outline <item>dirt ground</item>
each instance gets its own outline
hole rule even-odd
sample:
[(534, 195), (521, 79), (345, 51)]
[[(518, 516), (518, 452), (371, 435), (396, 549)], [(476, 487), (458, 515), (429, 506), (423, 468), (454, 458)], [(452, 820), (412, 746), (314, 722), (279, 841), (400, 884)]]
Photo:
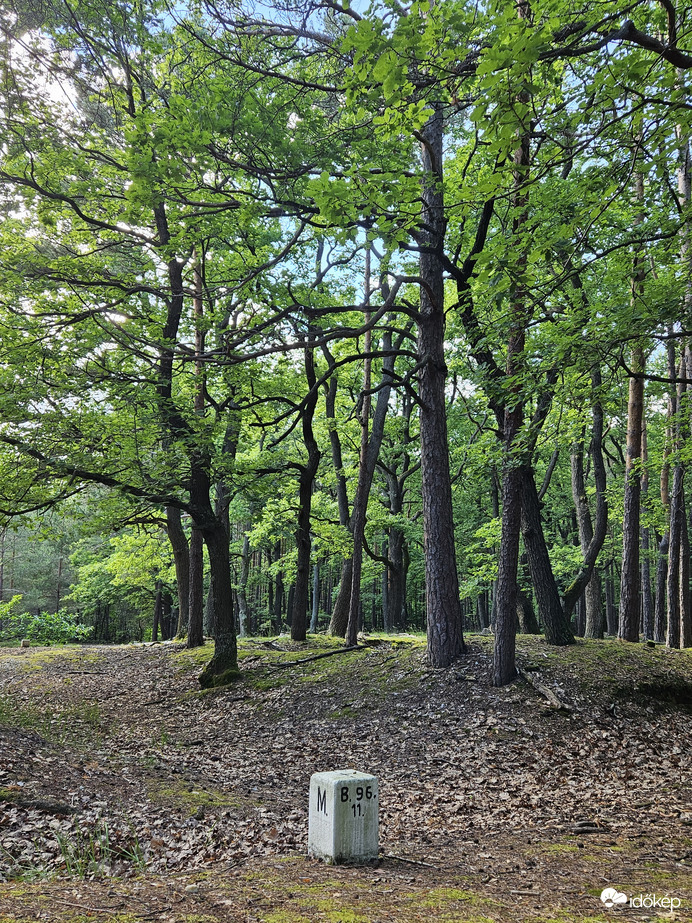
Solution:
[[(692, 653), (611, 642), (582, 642), (572, 649), (553, 649), (537, 638), (519, 638), (519, 657), (528, 677), (552, 692), (565, 707), (557, 708), (526, 678), (502, 690), (490, 686), (491, 638), (470, 636), (468, 656), (447, 672), (427, 668), (421, 638), (373, 639), (363, 651), (307, 660), (334, 647), (328, 638), (296, 646), (284, 638), (241, 642), (242, 681), (230, 687), (201, 694), (196, 678), (213, 647), (191, 652), (175, 644), (0, 649), (0, 923), (39, 921), (309, 923), (488, 923), (692, 919)], [(379, 776), (381, 858), (363, 867), (330, 866), (307, 857), (307, 796), (311, 773), (347, 766)], [(611, 909), (600, 898), (608, 886), (625, 896)]]

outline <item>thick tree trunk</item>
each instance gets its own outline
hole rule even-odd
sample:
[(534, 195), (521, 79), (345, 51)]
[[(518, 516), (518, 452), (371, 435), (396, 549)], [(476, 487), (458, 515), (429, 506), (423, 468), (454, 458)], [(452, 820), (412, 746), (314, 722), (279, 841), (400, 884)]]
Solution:
[(421, 151), (424, 175), (421, 188), (422, 200), (423, 247), (420, 256), (420, 308), (418, 339), (421, 460), (426, 589), (426, 613), (429, 663), (435, 667), (448, 667), (465, 649), (463, 635), (455, 545), (447, 428), (445, 387), (447, 372), (444, 341), (445, 329), (443, 268), (440, 259), (444, 242), (445, 222), (442, 182), (443, 132), (443, 104), (434, 104), (434, 112), (422, 130)]
[(230, 576), (229, 547), (228, 538), (223, 523), (215, 519), (202, 530), (209, 557), (211, 584), (214, 603), (215, 629), (215, 646), (214, 655), (199, 678), (203, 688), (225, 684), (239, 677), (237, 658), (237, 644), (235, 631), (232, 586)]
[(203, 591), (204, 575), (203, 538), (201, 531), (197, 528), (193, 527), (190, 540), (189, 553), (189, 620), (188, 625), (187, 648), (201, 647), (204, 643), (203, 621), (204, 617), (204, 595)]

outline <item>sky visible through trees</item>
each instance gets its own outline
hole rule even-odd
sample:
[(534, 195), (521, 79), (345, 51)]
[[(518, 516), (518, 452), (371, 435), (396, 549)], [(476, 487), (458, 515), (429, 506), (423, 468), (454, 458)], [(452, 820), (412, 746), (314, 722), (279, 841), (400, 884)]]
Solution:
[(550, 645), (568, 646), (579, 636), (691, 646), (689, 509), (684, 486), (690, 457), (691, 303), (690, 5), (670, 2), (600, 3), (374, 3), (178, 4), (45, 1), (2, 5), (0, 101), (0, 622), (7, 638), (43, 611), (106, 641), (140, 639), (154, 635), (215, 638), (215, 653), (200, 679), (206, 686), (237, 676), (236, 634), (289, 631), (296, 642), (327, 628), (353, 646), (361, 629), (426, 630), (430, 665), (446, 668), (465, 652), (464, 630), (493, 628), (495, 685), (515, 678), (515, 634), (542, 632)]

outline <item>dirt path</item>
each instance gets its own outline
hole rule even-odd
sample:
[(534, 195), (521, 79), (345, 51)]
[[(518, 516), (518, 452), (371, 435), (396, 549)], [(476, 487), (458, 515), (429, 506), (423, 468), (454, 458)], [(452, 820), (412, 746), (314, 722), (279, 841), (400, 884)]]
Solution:
[[(212, 647), (193, 654), (171, 645), (0, 650), (0, 923), (11, 921), (261, 921), (265, 923), (374, 923), (436, 920), (475, 923), (692, 919), (692, 770), (691, 763), (692, 658), (691, 654), (608, 643), (582, 644), (570, 651), (553, 650), (535, 638), (521, 640), (522, 663), (571, 708), (557, 711), (526, 681), (498, 691), (489, 686), (490, 640), (476, 637), (469, 656), (454, 671), (427, 670), (420, 643), (382, 644), (363, 651), (282, 667), (311, 653), (282, 640), (271, 646), (254, 639), (242, 644), (243, 682), (202, 696), (195, 677)], [(312, 772), (349, 766), (373, 772), (380, 778), (382, 859), (376, 867), (334, 869), (306, 857), (308, 783)], [(606, 909), (599, 894), (611, 885), (635, 903)]]

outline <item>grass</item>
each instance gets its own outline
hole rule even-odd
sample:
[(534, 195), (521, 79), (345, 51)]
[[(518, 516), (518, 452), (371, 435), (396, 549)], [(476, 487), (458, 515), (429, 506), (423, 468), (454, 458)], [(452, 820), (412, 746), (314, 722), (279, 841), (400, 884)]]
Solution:
[(103, 820), (94, 830), (83, 833), (79, 832), (71, 836), (56, 832), (65, 872), (69, 877), (81, 879), (106, 877), (110, 876), (112, 865), (117, 862), (126, 863), (138, 871), (145, 871), (146, 861), (144, 850), (135, 832), (126, 844), (117, 844), (112, 842), (108, 824)]

